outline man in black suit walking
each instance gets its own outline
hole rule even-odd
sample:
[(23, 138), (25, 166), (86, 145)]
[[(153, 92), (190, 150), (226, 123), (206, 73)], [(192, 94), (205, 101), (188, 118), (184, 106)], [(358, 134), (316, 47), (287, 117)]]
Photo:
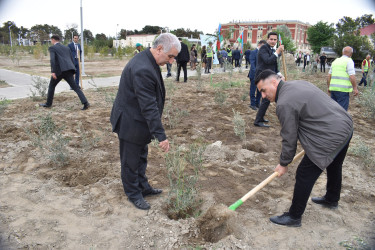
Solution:
[[(81, 46), (78, 42), (78, 35), (74, 35), (73, 37), (73, 41), (67, 45), (70, 48), (74, 63), (76, 71), (75, 74), (75, 82), (79, 88), (79, 80), (80, 75), (79, 66), (79, 57), (80, 59), (82, 55)], [(79, 50), (79, 54), (78, 56), (78, 52)]]
[(130, 201), (139, 209), (147, 210), (151, 207), (143, 198), (148, 195), (155, 195), (160, 194), (163, 190), (151, 188), (146, 175), (148, 148), (147, 144), (151, 142), (151, 138), (159, 140), (159, 147), (166, 152), (169, 150), (169, 143), (164, 130), (161, 120), (165, 99), (165, 89), (160, 67), (167, 63), (171, 63), (181, 50), (181, 45), (176, 36), (169, 33), (162, 33), (154, 42), (152, 48), (143, 51), (129, 61), (123, 71), (120, 81), (117, 96), (114, 103), (110, 119), (113, 131), (118, 134), (120, 149), (121, 171), (121, 177), (125, 193)]
[(187, 82), (187, 64), (190, 60), (190, 54), (187, 45), (183, 43), (181, 38), (179, 38), (179, 39), (181, 43), (181, 50), (176, 59), (178, 66), (176, 81), (179, 81), (180, 74), (181, 68), (182, 66), (184, 73), (184, 82)]
[(86, 110), (90, 105), (85, 96), (79, 87), (75, 83), (73, 76), (75, 72), (75, 68), (72, 56), (69, 48), (59, 43), (60, 39), (59, 35), (53, 35), (51, 38), (52, 47), (49, 47), (51, 68), (51, 80), (50, 80), (46, 103), (40, 104), (40, 106), (47, 108), (52, 106), (55, 89), (58, 84), (63, 78), (77, 94), (80, 99), (83, 106), (82, 110)]
[[(277, 73), (281, 77), (283, 78), (282, 74), (278, 71), (277, 58), (284, 49), (284, 45), (279, 46), (276, 51), (272, 48), (277, 44), (277, 33), (273, 32), (269, 32), (267, 38), (267, 43), (259, 48), (257, 58), (257, 62), (255, 76), (255, 80), (261, 72), (267, 69), (269, 69)], [(264, 123), (269, 121), (263, 118), (268, 108), (270, 102), (267, 98), (262, 98), (262, 101), (257, 113), (254, 125), (260, 127), (268, 127), (270, 126)]]

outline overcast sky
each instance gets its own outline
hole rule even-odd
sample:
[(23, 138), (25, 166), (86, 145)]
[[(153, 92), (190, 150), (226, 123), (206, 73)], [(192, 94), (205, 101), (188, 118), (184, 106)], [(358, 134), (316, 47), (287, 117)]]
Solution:
[[(123, 0), (82, 0), (83, 8), (83, 27), (92, 31), (93, 34), (102, 33), (112, 37), (121, 29), (140, 30), (146, 25), (167, 27), (171, 29), (184, 28), (196, 29), (205, 33), (214, 33), (220, 23), (227, 23), (233, 21), (294, 20), (315, 24), (320, 20), (330, 23), (337, 23), (342, 16), (358, 17), (364, 14), (375, 14), (375, 0), (295, 0), (262, 1), (241, 0), (233, 1), (210, 1), (206, 0), (170, 1), (161, 0), (157, 1), (145, 0), (141, 1)], [(67, 26), (76, 23), (80, 32), (80, 0), (49, 1), (45, 0), (0, 0), (0, 20), (1, 24), (7, 21), (14, 21), (18, 27), (22, 26), (29, 28), (36, 24), (47, 24), (57, 26), (64, 32)]]

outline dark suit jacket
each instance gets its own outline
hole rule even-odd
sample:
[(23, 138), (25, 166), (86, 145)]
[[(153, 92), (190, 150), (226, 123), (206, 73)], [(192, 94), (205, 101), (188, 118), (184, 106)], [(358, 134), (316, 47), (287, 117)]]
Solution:
[(249, 49), (245, 51), (245, 58), (248, 62), (250, 59), (251, 50)]
[(232, 55), (233, 59), (237, 60), (241, 59), (241, 55), (240, 50), (236, 49), (237, 50), (233, 50)]
[(72, 56), (69, 48), (59, 43), (57, 43), (54, 45), (49, 47), (50, 57), (51, 69), (51, 73), (55, 73), (58, 76), (62, 74), (62, 72), (68, 71), (72, 71), (74, 73), (76, 69), (74, 65)]
[(256, 70), (257, 60), (258, 48), (254, 49), (256, 50), (251, 51), (249, 58), (250, 64), (250, 70), (248, 76), (251, 79), (255, 79), (255, 74)]
[(161, 74), (160, 68), (157, 64), (149, 49), (139, 53), (128, 62), (122, 73), (119, 85), (117, 96), (114, 102), (110, 119), (112, 126), (112, 130), (118, 134), (119, 138), (128, 142), (140, 145), (148, 144), (152, 138), (156, 138), (160, 141), (166, 140), (165, 132), (161, 120), (165, 99), (165, 89)]
[(277, 73), (279, 72), (277, 64), (277, 57), (272, 51), (270, 45), (267, 43), (260, 47), (260, 48), (258, 52), (257, 59), (257, 63), (255, 75), (255, 79), (263, 70), (269, 69)]
[[(74, 45), (74, 42), (72, 42), (68, 44), (68, 46), (70, 49), (73, 59), (75, 59), (77, 54), (77, 52)], [(81, 45), (79, 44), (77, 45), (80, 52), (80, 56), (82, 59), (82, 54)], [(78, 58), (77, 61), (78, 63)]]
[(181, 42), (181, 50), (179, 54), (177, 55), (176, 59), (177, 63), (189, 62), (190, 60), (190, 55), (187, 45)]

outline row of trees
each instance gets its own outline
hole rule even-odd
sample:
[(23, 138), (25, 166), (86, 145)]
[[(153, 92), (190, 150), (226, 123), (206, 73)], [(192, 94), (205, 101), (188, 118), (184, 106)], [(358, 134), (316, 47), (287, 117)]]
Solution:
[[(332, 47), (338, 55), (342, 55), (342, 48), (346, 46), (351, 46), (354, 51), (352, 58), (355, 60), (360, 60), (365, 58), (366, 54), (370, 54), (374, 55), (374, 48), (367, 36), (360, 36), (360, 29), (367, 26), (375, 23), (375, 20), (372, 14), (366, 14), (355, 19), (345, 16), (338, 21), (335, 29), (333, 24), (329, 24), (326, 22), (321, 21), (309, 28), (307, 32), (308, 38), (307, 39), (311, 46), (314, 53), (320, 53), (321, 47), (328, 46)], [(372, 38), (375, 42), (375, 34), (372, 34)]]
[[(12, 41), (17, 41), (19, 38), (31, 40), (33, 42), (39, 42), (43, 43), (49, 40), (49, 39), (52, 34), (56, 34), (63, 38), (66, 41), (71, 41), (74, 34), (75, 35), (79, 35), (77, 24), (69, 24), (63, 32), (56, 26), (46, 24), (42, 25), (41, 24), (35, 25), (28, 29), (23, 26), (19, 27), (12, 21), (4, 22), (2, 27), (0, 27), (0, 43), (6, 44), (10, 44), (10, 34), (12, 37)], [(126, 36), (137, 34), (160, 34), (161, 32), (165, 32), (169, 29), (163, 27), (146, 25), (141, 31), (121, 29), (115, 37), (106, 36), (103, 32), (95, 35), (89, 30), (85, 29), (83, 33), (86, 43), (95, 45), (96, 46), (107, 46), (112, 47), (112, 43), (113, 39), (126, 39)], [(169, 31), (179, 37), (199, 37), (199, 35), (204, 33), (202, 31), (180, 28), (175, 30)]]

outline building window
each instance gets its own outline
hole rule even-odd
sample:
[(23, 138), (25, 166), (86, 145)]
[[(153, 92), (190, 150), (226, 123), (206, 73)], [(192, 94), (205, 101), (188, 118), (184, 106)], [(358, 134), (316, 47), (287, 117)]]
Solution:
[(267, 33), (272, 31), (272, 24), (271, 26), (267, 26)]
[(248, 30), (252, 30), (254, 28), (252, 26), (248, 26)]
[(257, 37), (257, 42), (261, 40), (263, 35), (263, 26), (258, 26)]
[(233, 39), (234, 37), (234, 26), (231, 26), (229, 29), (230, 34), (230, 38)]
[(252, 43), (252, 30), (249, 29), (247, 35), (247, 41), (251, 41), (249, 42)]

